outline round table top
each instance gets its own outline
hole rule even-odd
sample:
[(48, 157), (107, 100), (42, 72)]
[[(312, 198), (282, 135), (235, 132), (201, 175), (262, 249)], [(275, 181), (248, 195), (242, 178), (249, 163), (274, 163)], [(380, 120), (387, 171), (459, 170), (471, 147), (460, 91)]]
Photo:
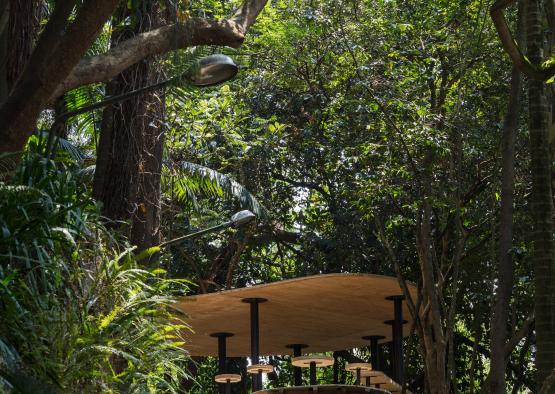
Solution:
[(305, 356), (294, 357), (291, 361), (292, 365), (297, 367), (306, 368), (310, 367), (311, 363), (315, 363), (316, 367), (326, 367), (330, 366), (334, 364), (334, 358), (329, 356), (321, 355), (309, 355)]
[(273, 372), (274, 368), (272, 365), (266, 364), (252, 364), (247, 367), (247, 372), (252, 374), (265, 373), (269, 373)]
[(372, 370), (372, 365), (369, 363), (347, 363), (345, 367), (345, 370), (353, 372), (356, 372), (357, 370), (364, 371), (368, 371)]
[(237, 383), (241, 381), (241, 375), (237, 374), (219, 374), (214, 377), (215, 382), (220, 383)]
[[(394, 303), (385, 297), (402, 294), (397, 278), (377, 275), (340, 273), (305, 277), (206, 294), (184, 297), (174, 304), (175, 309), (184, 313), (186, 322), (191, 326), (192, 331), (185, 329), (183, 333), (186, 339), (185, 347), (192, 356), (218, 356), (217, 340), (209, 334), (224, 332), (235, 334), (226, 340), (227, 356), (232, 357), (250, 357), (250, 306), (241, 301), (246, 298), (266, 298), (266, 302), (259, 304), (260, 355), (289, 355), (294, 351), (286, 345), (297, 344), (308, 344), (305, 353), (316, 353), (355, 348), (369, 345), (369, 340), (362, 337), (372, 335), (383, 336), (382, 342), (391, 341), (392, 327), (383, 322), (394, 318)], [(404, 334), (408, 335), (412, 319), (405, 301), (403, 304), (403, 318), (410, 322), (404, 326)], [(409, 284), (409, 291), (415, 301), (417, 290), (414, 285)]]

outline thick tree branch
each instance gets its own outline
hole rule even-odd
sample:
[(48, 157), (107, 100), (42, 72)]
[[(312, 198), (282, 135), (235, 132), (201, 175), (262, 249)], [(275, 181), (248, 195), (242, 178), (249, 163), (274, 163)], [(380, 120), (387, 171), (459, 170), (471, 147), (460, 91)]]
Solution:
[(296, 181), (289, 179), (278, 173), (272, 171), (271, 176), (275, 179), (280, 180), (289, 184), (296, 187), (301, 187), (316, 190), (325, 197), (329, 197), (329, 193), (324, 190), (318, 183), (312, 182), (300, 181)]
[[(46, 105), (57, 87), (78, 63), (96, 37), (102, 26), (113, 12), (119, 2), (118, 0), (93, 0), (83, 2), (71, 24), (62, 35), (56, 34), (57, 43), (47, 61), (36, 64), (29, 63), (23, 72), (8, 98), (0, 107), (0, 122), (3, 128), (0, 134), (0, 152), (12, 152), (21, 151), (35, 127), (36, 120), (40, 112)], [(52, 35), (56, 33), (59, 21), (68, 12), (64, 2), (64, 7), (59, 8), (58, 16), (47, 24), (53, 24), (46, 28)], [(50, 45), (53, 41), (53, 37), (44, 37), (38, 40), (44, 42)]]
[(250, 27), (256, 20), (258, 16), (265, 6), (268, 0), (245, 0), (241, 7), (238, 9), (231, 19), (231, 22), (235, 23), (238, 26), (243, 30), (244, 35)]
[(525, 321), (519, 330), (514, 333), (508, 342), (504, 345), (504, 355), (507, 360), (513, 351), (521, 341), (523, 339), (529, 335), (532, 331), (534, 327), (535, 320), (535, 316), (533, 312), (532, 312)]
[(552, 71), (551, 69), (542, 70), (538, 67), (532, 64), (524, 55), (515, 41), (509, 28), (503, 11), (508, 7), (516, 2), (516, 0), (497, 0), (490, 9), (490, 14), (500, 39), (502, 45), (504, 49), (510, 57), (515, 67), (525, 75), (533, 79), (542, 80), (549, 78)]
[(165, 53), (178, 49), (201, 45), (217, 45), (237, 48), (243, 43), (246, 33), (266, 4), (268, 0), (247, 0), (231, 18), (218, 20), (203, 18), (191, 18), (184, 23), (167, 25), (138, 35), (119, 44), (105, 53), (82, 60), (64, 81), (55, 91), (52, 98), (56, 98), (71, 89), (84, 85), (97, 82), (106, 82), (132, 65), (148, 57)]
[[(0, 105), (0, 122), (4, 127), (0, 135), (0, 152), (14, 152), (21, 151), (33, 131), (40, 111), (56, 98), (66, 91), (79, 86), (95, 82), (106, 82), (131, 65), (147, 57), (178, 48), (196, 45), (210, 44), (237, 47), (242, 43), (245, 34), (265, 5), (268, 0), (247, 0), (229, 20), (216, 20), (193, 18), (183, 24), (166, 26), (137, 36), (120, 44), (104, 54), (87, 59), (82, 58), (103, 25), (117, 6), (120, 0), (89, 0), (80, 7), (74, 20), (62, 35), (54, 34), (68, 9), (74, 4), (74, 0), (67, 0), (58, 10), (59, 16), (50, 21), (47, 30), (53, 30), (56, 45), (51, 52), (47, 62), (36, 62), (25, 69), (20, 79), (5, 102)], [(39, 38), (48, 44), (40, 47), (51, 46), (53, 36)]]

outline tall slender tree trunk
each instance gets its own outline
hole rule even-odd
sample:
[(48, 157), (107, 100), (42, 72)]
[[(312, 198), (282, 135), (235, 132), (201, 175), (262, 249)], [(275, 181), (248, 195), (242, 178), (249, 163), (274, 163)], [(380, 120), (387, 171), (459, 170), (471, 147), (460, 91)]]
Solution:
[(422, 282), (422, 304), (429, 306), (420, 314), (421, 326), (421, 340), (424, 351), (424, 364), (427, 387), (430, 394), (445, 394), (449, 392), (449, 386), (447, 372), (447, 341), (442, 321), (442, 308), (436, 284), (432, 252), (433, 245), (432, 240), (432, 228), (430, 220), (432, 216), (432, 207), (429, 200), (432, 195), (432, 181), (429, 167), (432, 160), (429, 153), (424, 165), (423, 182), (424, 187), (422, 199), (422, 207), (419, 215), (417, 229), (417, 246)]
[(489, 378), (489, 392), (493, 394), (506, 393), (505, 370), (506, 363), (505, 348), (508, 332), (507, 328), (509, 317), (509, 306), (513, 285), (513, 263), (511, 253), (513, 234), (513, 211), (515, 138), (518, 127), (518, 119), (520, 104), (521, 77), (520, 72), (517, 68), (513, 66), (511, 78), (509, 101), (502, 134), (502, 164), (499, 236), (498, 282), (491, 326), (491, 362)]
[[(535, 293), (536, 363), (538, 373), (537, 378), (538, 388), (542, 385), (555, 366), (555, 275), (553, 229), (553, 204), (551, 184), (551, 159), (549, 149), (549, 109), (546, 96), (546, 84), (541, 80), (530, 78), (528, 90), (529, 100), (529, 122), (532, 184), (531, 207), (533, 222), (533, 252), (532, 256), (534, 267)], [(542, 51), (544, 42), (543, 29), (542, 9), (540, 0), (529, 0), (526, 7), (527, 55), (531, 62), (537, 65), (543, 63), (543, 55)]]
[[(512, 67), (509, 98), (502, 134), (502, 163), (499, 238), (498, 282), (491, 323), (491, 362), (489, 375), (486, 383), (489, 387), (489, 393), (496, 394), (506, 394), (506, 384), (505, 373), (507, 357), (504, 352), (508, 334), (509, 309), (513, 286), (514, 267), (511, 252), (513, 241), (513, 218), (514, 184), (515, 142), (519, 119), (522, 82), (521, 74), (517, 67)], [(522, 45), (524, 13), (524, 2), (519, 0), (518, 14), (517, 41)]]
[[(103, 202), (103, 213), (110, 219), (127, 222), (130, 226), (127, 230), (131, 243), (141, 250), (159, 243), (160, 181), (164, 135), (163, 128), (157, 118), (163, 107), (159, 91), (134, 97), (104, 111), (101, 134), (97, 155), (97, 170), (94, 183), (94, 196)], [(159, 76), (154, 60), (150, 59), (141, 62), (128, 69), (110, 83), (107, 89), (109, 95), (117, 95), (156, 83)], [(156, 19), (155, 1), (145, 0), (139, 3), (140, 15), (133, 16), (137, 19), (135, 26), (113, 37), (114, 44), (135, 34), (152, 29)], [(131, 16), (126, 9), (117, 19), (121, 21)]]

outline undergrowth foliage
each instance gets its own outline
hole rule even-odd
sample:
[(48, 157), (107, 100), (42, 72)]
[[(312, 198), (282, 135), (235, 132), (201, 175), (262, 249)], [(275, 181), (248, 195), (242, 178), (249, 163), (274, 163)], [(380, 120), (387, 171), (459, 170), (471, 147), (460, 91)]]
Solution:
[(29, 152), (14, 175), (0, 185), (0, 322), (0, 392), (41, 393), (59, 392), (70, 393), (103, 392), (178, 392), (187, 374), (188, 355), (180, 346), (182, 342), (181, 331), (188, 328), (171, 307), (175, 297), (186, 292), (187, 284), (184, 280), (166, 279), (163, 269), (147, 270), (142, 268), (131, 247), (121, 248), (125, 243), (104, 226), (99, 212), (76, 168), (71, 168), (71, 163), (49, 161)]

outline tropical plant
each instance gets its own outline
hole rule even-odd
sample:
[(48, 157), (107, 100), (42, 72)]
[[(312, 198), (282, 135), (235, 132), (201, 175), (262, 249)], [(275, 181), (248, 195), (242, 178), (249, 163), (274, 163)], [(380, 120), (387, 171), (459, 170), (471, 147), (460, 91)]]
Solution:
[[(188, 289), (187, 281), (166, 278), (163, 269), (147, 270), (136, 264), (145, 256), (134, 256), (133, 249), (125, 246), (125, 240), (106, 229), (89, 192), (76, 174), (67, 165), (47, 160), (30, 151), (11, 181), (0, 184), (0, 227), (3, 235), (0, 239), (0, 320), (0, 384), (22, 393), (37, 393), (36, 386), (60, 392), (178, 392), (183, 380), (187, 378), (186, 365), (189, 359), (182, 347), (182, 330), (188, 329), (172, 308), (175, 297), (184, 294)], [(149, 250), (142, 254), (154, 253), (158, 250)]]

